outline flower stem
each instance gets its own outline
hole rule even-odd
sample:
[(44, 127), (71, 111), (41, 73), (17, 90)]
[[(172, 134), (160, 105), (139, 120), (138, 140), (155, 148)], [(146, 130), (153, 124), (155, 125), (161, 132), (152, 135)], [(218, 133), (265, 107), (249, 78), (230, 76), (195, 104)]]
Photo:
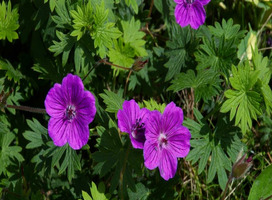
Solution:
[(10, 105), (6, 105), (7, 108), (13, 108), (13, 109), (25, 111), (37, 113), (46, 114), (46, 110), (41, 108), (36, 108), (25, 106)]
[(226, 194), (228, 187), (228, 186), (232, 179), (231, 175), (228, 179), (228, 181), (227, 181), (225, 189), (223, 195), (222, 200), (225, 200)]

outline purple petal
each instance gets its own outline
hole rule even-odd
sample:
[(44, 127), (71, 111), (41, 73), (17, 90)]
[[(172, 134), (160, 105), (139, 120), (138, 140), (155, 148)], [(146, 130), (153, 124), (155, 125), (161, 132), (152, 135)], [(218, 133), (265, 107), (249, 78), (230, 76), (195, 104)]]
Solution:
[(95, 102), (95, 98), (93, 94), (92, 93), (88, 91), (84, 91), (83, 96), (80, 102), (79, 100), (76, 105), (75, 104), (77, 111), (77, 117), (81, 120), (88, 124), (92, 122), (95, 116), (96, 112)]
[(174, 0), (175, 3), (180, 4), (186, 3), (186, 0)]
[(73, 148), (75, 150), (80, 149), (85, 145), (87, 144), (89, 136), (89, 129), (88, 125), (83, 123), (79, 120), (76, 120), (71, 123), (69, 123), (67, 130), (68, 138), (68, 142), (72, 149)]
[(64, 79), (63, 77), (62, 84), (62, 90), (66, 99), (66, 102), (70, 104), (70, 103), (75, 104), (77, 104), (79, 100), (80, 101), (81, 101), (83, 94), (84, 90), (84, 86), (82, 81), (78, 76), (70, 74), (68, 74)]
[(211, 0), (195, 0), (197, 1), (203, 5), (203, 6), (208, 4), (210, 1)]
[(178, 127), (176, 130), (169, 134), (168, 135), (168, 147), (167, 149), (173, 153), (176, 157), (183, 157), (187, 156), (190, 150), (190, 141), (191, 135), (188, 129), (189, 128), (187, 128), (183, 126)]
[(156, 111), (152, 111), (149, 116), (149, 119), (146, 125), (146, 131), (145, 135), (147, 140), (153, 140), (157, 141), (158, 138), (161, 131), (161, 113), (159, 111), (155, 110)]
[(55, 118), (51, 117), (48, 123), (48, 131), (49, 135), (52, 139), (55, 145), (58, 146), (62, 146), (66, 144), (68, 140), (67, 139), (68, 122), (62, 118)]
[(145, 140), (146, 140), (145, 134), (146, 130), (145, 124), (147, 124), (149, 119), (150, 111), (148, 109), (144, 108), (142, 108), (139, 112), (139, 116), (136, 118), (141, 119), (141, 123), (143, 123), (144, 124), (142, 129), (138, 129), (137, 132), (136, 139), (133, 135), (133, 131), (130, 135), (130, 137), (132, 145), (134, 148), (143, 149)]
[(200, 25), (204, 24), (206, 15), (205, 10), (206, 9), (204, 9), (202, 4), (198, 2), (195, 2), (192, 6), (191, 13), (191, 17), (190, 24), (193, 29), (198, 29)]
[(175, 103), (171, 102), (166, 107), (162, 116), (162, 131), (166, 134), (167, 134), (177, 127), (175, 126), (179, 126), (182, 124), (183, 120), (183, 112), (181, 108), (176, 106)]
[(175, 8), (175, 12), (174, 13), (176, 20), (176, 21), (181, 27), (185, 27), (185, 26), (189, 25), (191, 17), (190, 18), (191, 13), (190, 15), (191, 10), (189, 5), (188, 7), (187, 4), (177, 4)]
[(177, 169), (177, 159), (173, 154), (172, 152), (165, 149), (162, 150), (161, 160), (158, 167), (159, 167), (161, 177), (165, 179), (165, 180), (169, 180), (169, 179), (174, 177)]
[(151, 170), (155, 169), (158, 165), (162, 157), (161, 156), (161, 151), (159, 150), (158, 143), (155, 141), (146, 141), (144, 144), (144, 151), (143, 149), (144, 158), (145, 162), (144, 163), (147, 168)]
[(136, 120), (137, 116), (138, 117), (140, 109), (138, 104), (133, 100), (129, 100), (131, 101), (124, 101), (123, 106), (123, 110), (119, 110), (117, 114), (118, 122), (118, 126), (119, 128), (122, 132), (131, 133), (132, 125), (135, 124)]
[(45, 105), (46, 112), (52, 117), (58, 118), (63, 116), (65, 112), (66, 107), (66, 103), (65, 98), (62, 92), (60, 84), (55, 84), (53, 88), (50, 89), (47, 95), (44, 103)]

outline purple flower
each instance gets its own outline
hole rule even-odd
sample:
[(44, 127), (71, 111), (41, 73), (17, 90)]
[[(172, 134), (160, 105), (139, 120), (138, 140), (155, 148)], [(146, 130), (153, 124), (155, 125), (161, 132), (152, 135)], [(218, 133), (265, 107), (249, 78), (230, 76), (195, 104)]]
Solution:
[(132, 145), (134, 148), (143, 149), (145, 140), (145, 135), (146, 129), (145, 125), (148, 119), (149, 114), (150, 112), (148, 109), (144, 108), (140, 109), (139, 105), (133, 100), (129, 100), (131, 101), (124, 101), (123, 106), (123, 110), (119, 110), (117, 114), (118, 122), (118, 126), (121, 131), (124, 132), (128, 133), (130, 137)]
[(96, 113), (95, 100), (94, 96), (88, 91), (84, 91), (84, 87), (83, 83), (79, 77), (75, 75), (69, 74), (62, 80), (62, 84), (56, 83), (53, 88), (50, 89), (46, 97), (45, 101), (45, 105), (46, 111), (51, 117), (48, 124), (48, 132), (53, 141), (56, 146), (62, 146), (68, 143), (74, 150), (79, 149), (86, 144), (87, 144), (89, 136), (89, 125), (93, 120)]
[(158, 167), (161, 175), (165, 180), (169, 180), (169, 179), (174, 177), (177, 169), (177, 158), (181, 157), (185, 157), (189, 152), (190, 148), (190, 141), (191, 135), (189, 131), (186, 127), (182, 126), (183, 118), (183, 113), (182, 109), (176, 106), (175, 103), (171, 102), (166, 107), (163, 114), (158, 111), (152, 111), (149, 117), (149, 121), (146, 126), (146, 141), (144, 145), (144, 163), (147, 168), (152, 170)]
[(211, 1), (209, 0), (174, 0), (177, 4), (175, 10), (175, 17), (178, 24), (182, 27), (184, 27), (190, 24), (190, 26), (194, 29), (198, 29), (200, 25), (204, 24), (206, 15), (205, 10), (203, 7), (205, 5), (209, 3)]

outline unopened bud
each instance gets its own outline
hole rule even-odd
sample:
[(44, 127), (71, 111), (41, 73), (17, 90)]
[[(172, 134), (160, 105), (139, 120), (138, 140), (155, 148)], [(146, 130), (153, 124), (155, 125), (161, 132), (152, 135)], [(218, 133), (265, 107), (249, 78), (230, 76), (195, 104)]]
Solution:
[(149, 61), (147, 60), (142, 61), (139, 59), (137, 59), (134, 63), (132, 67), (132, 70), (137, 72), (144, 68), (145, 64)]
[(3, 90), (0, 94), (0, 110), (2, 110), (6, 107), (6, 103), (7, 99), (10, 95), (12, 93), (12, 89), (10, 92), (6, 93), (5, 94)]
[(239, 178), (243, 177), (248, 170), (252, 167), (253, 163), (252, 155), (251, 157), (250, 155), (248, 159), (246, 159), (247, 154), (245, 154), (233, 165), (231, 175), (232, 178)]

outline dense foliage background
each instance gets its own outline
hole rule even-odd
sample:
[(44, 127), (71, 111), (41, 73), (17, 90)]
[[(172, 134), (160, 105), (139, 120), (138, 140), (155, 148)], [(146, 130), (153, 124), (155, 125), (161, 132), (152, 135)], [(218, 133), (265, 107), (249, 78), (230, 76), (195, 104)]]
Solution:
[[(0, 199), (147, 199), (217, 199), (221, 198), (233, 165), (237, 160), (238, 154), (242, 155), (253, 150), (253, 167), (239, 179), (234, 179), (227, 193), (230, 199), (253, 199), (268, 198), (272, 195), (271, 180), (272, 174), (271, 165), (272, 95), (271, 89), (272, 5), (271, 0), (212, 0), (205, 8), (207, 14), (205, 24), (196, 31), (189, 26), (182, 28), (176, 23), (174, 15), (175, 2), (171, 0), (18, 0), (6, 1), (1, 0), (0, 9), (0, 93)], [(162, 112), (167, 104), (172, 101), (183, 109), (185, 117), (184, 125), (190, 129), (192, 136), (190, 154), (184, 159), (179, 159), (178, 169), (174, 178), (167, 181), (161, 178), (158, 169), (150, 171), (144, 167), (142, 150), (132, 148), (128, 135), (118, 131), (116, 113), (122, 106), (123, 100), (135, 99), (141, 106), (152, 110), (156, 109)], [(86, 89), (92, 92), (96, 98), (97, 113), (94, 120), (90, 125), (90, 140), (81, 150), (76, 151), (67, 146), (55, 147), (47, 131), (49, 115), (23, 111), (12, 108), (16, 105), (44, 108), (44, 101), (48, 91), (56, 83), (60, 83), (69, 72), (80, 76)], [(266, 186), (254, 186), (254, 181), (258, 181)]]

